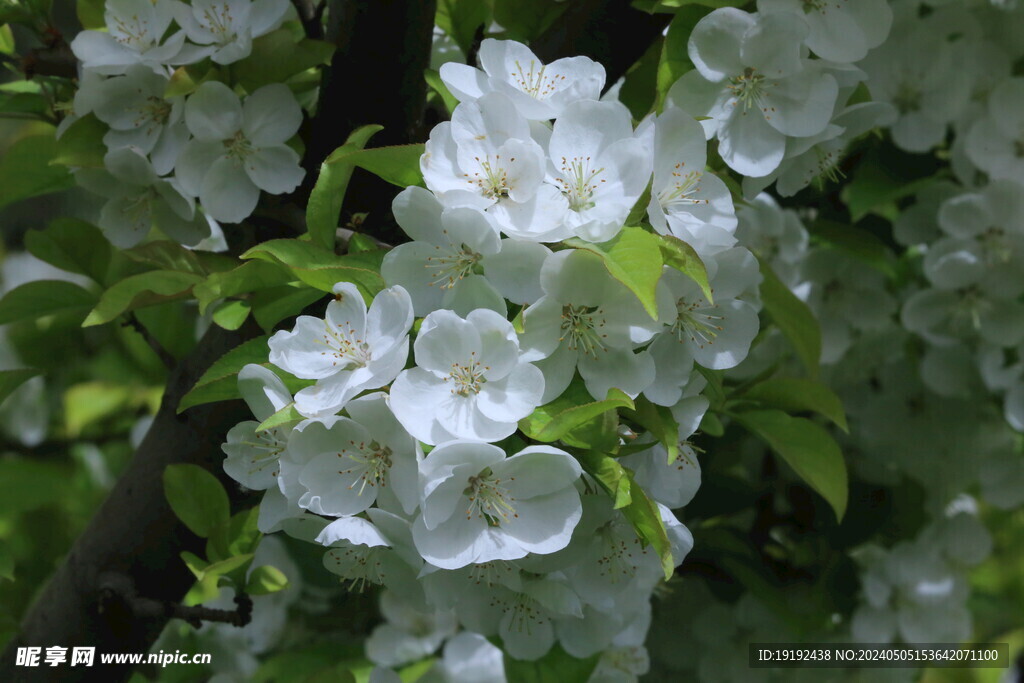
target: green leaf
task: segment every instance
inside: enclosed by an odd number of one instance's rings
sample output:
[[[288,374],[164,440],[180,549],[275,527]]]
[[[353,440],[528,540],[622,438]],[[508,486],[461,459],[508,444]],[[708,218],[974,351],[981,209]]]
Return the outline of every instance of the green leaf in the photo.
[[[68,437],[77,438],[89,426],[123,413],[132,404],[139,405],[144,404],[144,397],[137,394],[127,385],[101,381],[91,381],[73,385],[64,392],[63,401],[65,430]]]
[[[894,155],[886,156],[881,152],[873,150],[867,154],[841,192],[841,198],[845,202],[854,223],[870,213],[883,215],[901,199],[915,194],[920,190],[935,181],[937,176],[914,177],[911,173],[914,169],[908,168],[912,164],[902,164],[903,157]]]
[[[629,474],[631,502],[622,509],[623,514],[632,525],[638,536],[644,546],[650,545],[658,555],[661,563],[666,581],[673,576],[675,569],[675,561],[672,555],[670,542],[657,506],[649,499],[641,487],[634,482],[632,472],[627,468],[622,468]]]
[[[44,462],[11,455],[0,460],[0,513],[6,517],[18,513],[39,509],[61,501],[66,501],[72,490],[71,485],[75,476],[72,470],[66,463]]]
[[[0,115],[7,114],[28,114],[42,117],[48,113],[49,106],[47,101],[41,94],[34,92],[13,92],[0,90]]]
[[[125,312],[186,297],[191,293],[192,287],[203,280],[202,276],[178,271],[164,270],[155,270],[125,278],[114,284],[102,294],[99,301],[83,323],[83,327],[99,325],[109,322]]]
[[[296,315],[311,304],[323,298],[324,294],[318,290],[308,288],[304,286],[283,286],[269,288],[257,291],[253,294],[250,300],[253,312],[253,316],[264,331],[269,333],[282,320]]]
[[[0,194],[0,207],[33,197],[60,191],[73,187],[76,181],[66,168],[50,165],[50,161],[56,153],[57,144],[52,134],[26,136],[17,140],[0,157],[0,186],[3,190]]]
[[[226,576],[250,563],[253,557],[253,553],[246,553],[232,556],[207,565],[197,578],[201,581],[210,577]]]
[[[213,273],[194,287],[193,294],[198,301],[200,313],[204,313],[211,303],[218,299],[236,296],[271,287],[282,285],[295,279],[287,269],[278,264],[259,260],[246,262],[231,270]]]
[[[300,421],[306,419],[296,409],[294,403],[289,403],[259,424],[255,431],[266,431],[282,425]]]
[[[95,295],[72,283],[60,280],[36,280],[19,286],[9,292],[0,299],[0,325],[23,320],[33,320],[43,316],[61,313],[80,314],[82,319],[97,302]]]
[[[453,112],[455,107],[458,105],[458,101],[441,79],[438,71],[433,69],[426,69],[424,75],[426,82],[441,98],[449,115]]]
[[[15,370],[0,370],[0,404],[2,404],[7,398],[12,393],[27,380],[40,374],[38,370],[24,369],[19,369]]]
[[[7,542],[0,539],[0,578],[14,581],[14,570],[15,566],[14,559]]]
[[[167,240],[157,240],[124,250],[123,254],[133,261],[166,270],[179,271],[205,276],[213,272],[219,272],[231,269],[237,265],[237,261],[232,257],[211,252],[197,251],[185,248],[179,243]]]
[[[566,10],[566,3],[555,0],[493,0],[493,20],[503,28],[504,32],[501,37],[528,44],[541,35]]]
[[[104,156],[108,150],[102,139],[109,128],[91,113],[78,119],[67,128],[57,142],[56,155],[50,163],[56,165],[92,168],[100,168],[104,166]]]
[[[777,454],[813,489],[823,496],[832,507],[840,522],[846,510],[848,495],[848,480],[845,462],[837,444],[824,428],[808,419],[789,416],[779,409],[746,411],[735,413],[735,417],[742,426],[760,438]]]
[[[691,278],[700,288],[702,293],[709,303],[713,303],[713,294],[710,285],[705,264],[692,246],[680,239],[670,235],[658,235],[665,265],[669,266],[681,272]]]
[[[538,441],[551,442],[561,439],[574,430],[606,412],[621,407],[634,408],[633,400],[619,389],[613,388],[609,390],[605,400],[595,401],[582,383],[574,383],[560,396],[552,402],[538,408],[530,415],[520,420],[519,427],[527,436]]]
[[[419,163],[420,158],[426,149],[423,143],[378,147],[359,150],[351,154],[349,158],[355,165],[372,173],[392,184],[402,188],[412,185],[423,186],[424,182]],[[333,154],[328,159],[328,163],[332,163]]]
[[[468,54],[473,44],[477,29],[484,25],[489,20],[489,9],[487,3],[479,0],[438,0],[435,24],[455,41],[464,54]]]
[[[790,413],[806,411],[816,412],[827,418],[845,432],[849,431],[843,406],[838,396],[824,384],[811,380],[799,378],[776,377],[760,382],[742,394],[741,398],[754,400],[769,408],[776,408]]]
[[[250,574],[245,587],[245,592],[251,595],[265,595],[281,591],[288,587],[289,583],[287,577],[281,570],[269,565],[262,565],[254,568]]]
[[[99,284],[104,284],[111,258],[111,247],[98,228],[86,222],[72,218],[59,218],[50,223],[46,230],[29,230],[24,237],[28,251],[37,258],[63,270],[88,276]]]
[[[626,227],[612,240],[599,244],[593,244],[575,237],[564,241],[567,245],[596,254],[601,259],[609,273],[633,292],[637,297],[650,317],[656,320],[658,316],[656,297],[656,287],[661,275],[663,260],[659,239],[654,235],[638,227]]]
[[[337,282],[351,282],[357,285],[369,299],[384,288],[384,282],[379,273],[379,260],[370,252],[362,252],[341,256],[310,242],[294,239],[277,239],[262,243],[242,254],[242,259],[260,259],[285,266],[300,280],[310,286],[325,292],[331,292]]]
[[[76,0],[76,13],[83,29],[92,30],[102,29],[106,27],[104,15],[104,9],[105,5],[104,0]]]
[[[635,410],[623,413],[637,422],[646,429],[666,447],[668,458],[667,464],[672,464],[677,458],[679,454],[679,426],[668,407],[655,405],[645,398],[639,397],[635,400],[636,406]]]
[[[252,51],[249,56],[231,65],[231,73],[238,83],[250,93],[261,86],[274,83],[284,83],[290,78],[308,69],[329,63],[334,52],[334,46],[329,42],[305,38],[296,42],[291,31],[287,28],[282,28],[252,40]]]
[[[222,302],[212,313],[212,319],[214,323],[226,330],[235,330],[239,329],[248,317],[251,311],[251,307],[248,301],[234,300]]]
[[[178,67],[172,74],[168,82],[163,95],[165,99],[188,95],[194,92],[202,84],[219,76],[217,65],[204,62]]]
[[[261,336],[246,342],[228,352],[207,369],[192,388],[180,401],[177,412],[180,413],[190,407],[216,401],[222,401],[240,398],[237,386],[237,374],[246,365],[251,363],[269,365],[268,357],[269,351],[269,336]]]
[[[372,136],[384,128],[378,125],[366,125],[357,129],[350,134],[344,145],[333,152],[320,166],[320,172],[307,204],[306,216],[307,230],[313,242],[329,249],[333,248],[343,201],[354,167],[351,161],[342,161],[348,156],[364,147]]]
[[[505,674],[509,683],[586,683],[597,666],[600,656],[600,652],[585,659],[578,659],[566,653],[557,643],[540,659],[533,661],[516,660],[505,654],[504,659]]]
[[[662,51],[663,39],[660,37],[653,41],[639,60],[631,66],[625,75],[623,84],[619,92],[619,99],[630,111],[634,119],[641,120],[653,109],[656,103],[658,70]]]
[[[708,13],[707,9],[691,6],[678,11],[669,26],[664,42],[657,73],[657,104],[659,111],[671,86],[683,75],[694,68],[688,54],[688,44],[689,38],[696,24]]]
[[[215,526],[229,521],[229,502],[227,494],[220,482],[213,474],[198,465],[190,464],[175,464],[167,466],[163,474],[164,491],[167,500],[177,517],[196,535],[204,538],[208,536]]]
[[[631,483],[629,475],[625,468],[614,458],[606,454],[590,450],[580,451],[576,449],[573,454],[586,472],[592,476],[611,496],[614,502],[614,509],[620,509],[631,504]]]
[[[760,288],[760,293],[765,310],[794,347],[799,357],[811,377],[817,377],[821,352],[821,334],[818,322],[810,308],[793,294],[777,277],[765,260],[759,259],[760,267],[763,278]]]

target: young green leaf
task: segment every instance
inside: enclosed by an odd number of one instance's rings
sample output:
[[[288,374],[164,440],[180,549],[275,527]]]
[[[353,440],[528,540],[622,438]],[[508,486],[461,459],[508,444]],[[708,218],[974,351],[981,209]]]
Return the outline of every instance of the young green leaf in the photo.
[[[289,403],[262,422],[255,430],[259,432],[269,430],[282,425],[303,420],[304,418],[296,409],[294,403]]]
[[[49,165],[57,150],[57,144],[52,133],[22,137],[8,147],[0,157],[0,201],[0,207],[33,197],[67,189],[75,185],[74,178],[65,167]]]
[[[658,319],[656,296],[656,287],[661,275],[663,259],[658,237],[638,227],[626,227],[612,240],[599,244],[593,244],[577,238],[566,239],[564,244],[596,254],[601,260],[610,274],[634,293],[652,319]]]
[[[705,264],[691,245],[671,235],[658,235],[665,265],[672,267],[686,275],[696,282],[709,303],[713,303],[713,293],[710,286]]]
[[[306,214],[307,230],[313,243],[329,249],[333,248],[343,201],[354,167],[350,160],[346,163],[342,161],[345,157],[358,150],[363,149],[371,137],[384,128],[378,125],[367,125],[359,128],[351,133],[343,146],[339,148],[321,164],[318,178],[308,200]]]
[[[773,377],[756,384],[749,390],[742,394],[740,398],[754,400],[769,408],[776,408],[790,413],[806,411],[816,412],[827,418],[845,432],[849,432],[844,410],[840,399],[831,389],[817,381],[799,378]]]
[[[630,478],[625,468],[614,458],[606,454],[591,450],[574,450],[573,454],[580,463],[584,470],[594,478],[612,497],[614,502],[614,509],[620,509],[632,503]]]
[[[50,163],[54,165],[93,168],[103,168],[107,148],[102,139],[109,128],[91,113],[78,119],[67,128],[57,143],[55,155]]]
[[[764,260],[759,259],[760,267],[763,279],[760,289],[761,296],[764,307],[775,323],[795,348],[799,357],[812,378],[817,376],[821,352],[821,333],[819,324],[813,313],[807,305],[799,299],[782,283]]]
[[[653,404],[645,398],[639,396],[635,401],[635,410],[623,412],[625,416],[634,420],[646,429],[665,446],[668,454],[668,464],[672,464],[677,458],[679,454],[679,426],[669,408]]]
[[[296,315],[311,304],[323,298],[324,292],[304,286],[285,285],[258,290],[252,294],[250,301],[252,306],[253,316],[263,331],[270,333],[279,322],[285,319]]]
[[[156,270],[130,276],[114,284],[102,294],[99,301],[82,324],[83,328],[109,322],[125,312],[186,297],[191,293],[192,287],[203,280],[202,276],[191,273],[168,270]]]
[[[205,539],[216,525],[229,523],[229,502],[227,494],[220,482],[213,474],[198,465],[190,464],[175,464],[167,466],[163,474],[164,491],[167,500],[177,517],[196,535]]]
[[[258,259],[284,265],[300,280],[310,286],[325,292],[331,292],[337,282],[352,282],[361,289],[365,297],[371,298],[384,288],[384,282],[379,273],[380,259],[372,252],[361,252],[340,256],[311,242],[294,239],[277,239],[259,244],[241,255],[242,259]]]
[[[239,295],[284,284],[294,280],[295,276],[286,268],[278,264],[260,260],[246,262],[231,270],[213,273],[193,288],[193,293],[199,304],[200,313],[205,313],[210,304],[215,300]]]
[[[14,570],[15,566],[14,559],[8,544],[5,540],[0,540],[0,578],[14,581]]]
[[[239,329],[248,317],[251,311],[251,306],[248,301],[234,300],[221,302],[212,313],[212,318],[213,322],[222,328],[228,330],[235,330]]]
[[[281,28],[252,40],[252,51],[249,56],[231,65],[231,74],[249,93],[264,85],[275,83],[284,83],[294,76],[313,67],[329,63],[334,51],[334,46],[329,42],[304,38],[296,42],[291,29]]]
[[[622,508],[623,514],[632,525],[642,543],[645,547],[650,545],[658,555],[666,581],[671,578],[675,570],[675,563],[671,550],[671,545],[657,506],[649,499],[641,486],[634,484],[632,472],[627,468],[623,468],[628,475],[630,482],[630,504]]]
[[[59,218],[50,223],[46,230],[30,230],[25,235],[25,244],[29,252],[37,258],[63,270],[88,276],[100,285],[104,284],[111,259],[111,247],[98,228],[84,221],[72,218]]]
[[[813,489],[823,496],[835,512],[837,519],[841,521],[846,509],[848,497],[848,477],[845,462],[838,445],[825,429],[808,419],[793,417],[780,410],[763,410],[743,411],[734,415],[737,421],[746,429],[760,438],[777,454]]]
[[[13,392],[26,381],[31,378],[40,374],[38,370],[24,369],[18,369],[14,370],[4,370],[0,371],[0,405]]]
[[[37,280],[21,285],[6,293],[0,301],[0,325],[23,320],[33,320],[46,315],[65,313],[79,315],[84,318],[97,301],[95,295],[74,284],[60,280]]]
[[[621,407],[633,408],[633,402],[626,394],[615,388],[610,389],[605,399],[600,401],[595,401],[580,381],[573,384],[560,396],[554,401],[538,408],[530,415],[519,421],[519,428],[530,438],[545,442],[552,442],[562,438],[571,431],[606,412]]]
[[[265,595],[283,590],[288,587],[289,582],[285,574],[275,567],[268,565],[261,565],[253,569],[248,578],[245,588],[245,592],[251,595]]]

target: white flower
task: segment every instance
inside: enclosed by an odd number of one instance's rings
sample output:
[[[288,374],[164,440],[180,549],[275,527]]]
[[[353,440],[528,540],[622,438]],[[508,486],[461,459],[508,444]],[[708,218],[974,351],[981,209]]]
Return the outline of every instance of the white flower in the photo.
[[[167,76],[141,65],[132,65],[126,70],[125,75],[113,77],[93,85],[94,114],[111,128],[103,138],[109,149],[131,146],[150,156],[154,169],[158,175],[166,175],[172,171],[177,158],[188,139],[189,134],[183,120],[184,97],[165,99],[163,95],[169,81]]]
[[[173,62],[182,49],[186,37],[184,31],[175,31],[161,44],[163,37],[173,21],[173,0],[154,0],[143,2],[136,0],[106,0],[104,17],[109,32],[93,31],[81,31],[72,42],[70,47],[85,69],[106,75],[123,74],[133,64],[141,64],[155,71],[166,72],[166,65]]]
[[[226,222],[239,222],[251,214],[257,203],[261,189],[271,194],[293,192],[304,176],[297,153],[285,144],[298,130],[302,120],[302,111],[288,87],[282,84],[272,84],[260,88],[247,97],[244,103],[223,83],[209,81],[200,86],[186,101],[185,121],[194,139],[186,145],[175,165],[176,174],[187,192],[200,199],[205,211],[215,219]]]
[[[350,401],[345,407],[351,418],[338,418],[315,440],[303,439],[302,448],[315,448],[316,452],[304,454],[305,463],[299,475],[299,481],[309,493],[303,496],[302,506],[316,514],[336,517],[357,514],[367,509],[376,501],[396,500],[406,514],[413,514],[418,504],[418,460],[423,456],[419,445],[408,435],[391,413],[384,393],[375,393]]]
[[[529,553],[548,554],[565,548],[581,515],[581,503],[574,485],[582,471],[578,463],[564,451],[546,446],[531,446],[510,457],[500,448],[489,444],[457,440],[438,445],[421,463],[420,474],[422,496],[419,515],[413,523],[413,538],[417,549],[427,562],[444,569],[457,569],[472,563],[523,558]]]
[[[397,246],[386,254],[380,271],[387,283],[401,285],[410,293],[416,315],[424,316],[440,308],[453,309],[465,315],[475,308],[487,307],[504,315],[506,309],[502,297],[486,279],[477,273],[486,257],[497,253],[500,248],[499,234],[481,211],[467,207],[444,208],[428,190],[410,186],[398,195],[393,202],[393,211],[397,222],[414,241]],[[463,302],[476,303],[483,301],[491,305],[473,305],[466,311]]]
[[[412,303],[407,292],[398,286],[385,289],[375,297],[368,312],[361,294],[354,284],[338,283],[334,288],[335,300],[329,303],[324,319],[299,315],[292,331],[279,330],[270,340],[270,362],[300,378],[317,380],[317,384],[299,391],[296,395],[296,410],[309,417],[319,417],[335,413],[360,391],[382,387],[392,381],[402,369],[408,356],[408,333],[413,321]]]
[[[380,612],[387,622],[376,627],[367,639],[365,646],[367,657],[376,664],[386,666],[398,666],[419,660],[434,653],[444,641],[455,633],[458,624],[453,611],[436,609],[428,606],[424,609],[421,605],[400,597],[392,591],[384,590],[380,597]]]
[[[646,187],[650,176],[650,157],[642,142],[634,137],[630,114],[624,105],[617,102],[581,101],[568,105],[554,124],[549,143],[549,182],[553,182],[565,198],[568,206],[563,219],[570,233],[592,242],[604,242],[614,237],[622,227],[630,211]]]
[[[249,56],[252,48],[252,39],[268,33],[281,25],[291,5],[285,0],[193,0],[190,6],[179,2],[174,2],[174,17],[192,42],[209,48],[195,51],[197,59],[208,55],[217,64],[229,64]]]
[[[195,207],[193,200],[183,190],[174,178],[160,178],[141,150],[131,147],[122,147],[109,152],[104,156],[105,172],[94,169],[81,169],[77,175],[78,181],[89,189],[110,198],[101,210],[98,225],[113,245],[123,248],[134,246],[144,239],[154,226],[170,238],[185,245],[195,245],[210,234],[210,227],[205,218]]]
[[[479,58],[483,71],[466,65],[449,62],[441,66],[439,75],[454,95],[462,102],[477,99],[490,92],[500,92],[506,95],[522,115],[531,120],[543,120],[559,117],[569,104],[581,100],[598,100],[605,81],[604,67],[583,56],[559,59],[545,66],[525,45],[517,42],[486,39],[480,45]]]
[[[701,470],[699,461],[693,447],[681,442],[677,459],[669,465],[665,446],[659,443],[652,445],[651,449],[625,456],[619,459],[622,464],[634,471],[634,479],[643,489],[648,497],[672,509],[683,507],[692,500],[701,484]]]
[[[227,457],[223,465],[225,472],[248,489],[264,490],[276,485],[279,466],[279,457],[287,446],[289,429],[280,427],[259,431],[255,430],[260,423],[291,402],[291,395],[279,377],[272,371],[260,365],[248,364],[238,374],[239,391],[257,420],[239,423],[228,432],[225,443],[221,447]]]
[[[836,62],[855,62],[865,57],[868,51],[882,44],[889,34],[893,16],[887,0],[758,0],[757,7],[761,12],[786,11],[802,15],[809,27],[809,32],[804,42],[820,58]]]
[[[767,193],[760,193],[737,211],[738,223],[737,236],[745,247],[749,248],[761,258],[767,260],[775,274],[787,285],[795,284],[795,280],[801,260],[806,256],[809,242],[809,234],[795,211],[781,208],[772,196]]]
[[[368,584],[386,586],[401,597],[422,601],[422,592],[416,579],[416,573],[424,565],[412,544],[409,522],[396,515],[377,508],[371,508],[366,511],[369,520],[359,517],[342,517],[321,528],[314,541],[331,548],[323,558],[324,567],[350,582],[350,589],[363,590]]]
[[[456,439],[497,441],[513,434],[519,420],[530,414],[539,404],[544,388],[544,379],[541,371],[521,358],[518,339],[513,327],[503,316],[486,309],[476,309],[463,319],[451,311],[437,310],[424,319],[414,346],[417,367],[402,372],[394,382],[390,391],[391,404],[397,418],[408,431],[419,440],[429,444]]]
[[[464,630],[451,638],[445,643],[442,660],[440,664],[447,683],[506,683],[502,651],[491,643],[482,635]]]
[[[817,64],[802,57],[800,44],[809,31],[807,25],[799,15],[785,12],[752,15],[733,8],[722,8],[709,13],[695,27],[689,39],[689,55],[696,68],[673,86],[670,101],[692,115],[708,115],[710,119],[702,122],[709,137],[716,134],[719,139],[719,153],[729,166],[743,175],[762,176],[774,170],[783,158],[786,137],[805,137],[819,134],[829,122],[838,93],[836,79]]]
[[[690,244],[701,254],[713,252],[712,245],[732,246],[736,241],[731,238],[738,222],[729,190],[719,178],[705,170],[707,144],[703,129],[697,121],[677,107],[667,107],[661,115],[647,120],[651,135],[647,136],[654,163],[653,183],[647,213],[653,227],[661,234],[671,233]],[[666,218],[670,216],[675,219],[670,223]]]
[[[578,367],[590,393],[599,400],[604,399],[613,386],[634,397],[654,380],[654,362],[646,352],[634,353],[633,348],[650,340],[653,335],[674,318],[668,290],[659,282],[659,320],[652,320],[640,305],[635,295],[610,276],[597,256],[584,250],[566,250],[552,254],[545,262],[541,272],[541,282],[545,294],[524,311],[524,331],[521,341],[526,357],[537,362],[545,377],[544,403],[550,402],[565,390]]]
[[[1017,77],[1005,80],[993,88],[987,103],[986,116],[975,122],[967,135],[966,152],[971,161],[994,179],[1001,179],[1021,181],[1024,177],[1024,78]]]

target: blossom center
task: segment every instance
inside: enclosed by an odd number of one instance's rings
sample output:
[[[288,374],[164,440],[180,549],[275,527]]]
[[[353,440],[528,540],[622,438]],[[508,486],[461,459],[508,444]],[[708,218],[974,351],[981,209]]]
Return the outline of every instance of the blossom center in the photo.
[[[677,302],[677,319],[672,328],[681,344],[687,338],[700,348],[713,343],[717,335],[724,329],[719,323],[724,320],[724,316],[716,315],[710,311],[717,310],[717,306],[705,307],[701,301],[689,302],[684,298],[679,298]]]
[[[588,156],[586,157],[561,158],[561,164],[562,176],[556,179],[563,193],[567,197],[570,208],[575,211],[581,211],[595,207],[593,195],[599,184],[607,181],[597,177],[605,170],[603,167],[595,169],[591,167],[592,159]]]
[[[225,3],[218,5],[213,5],[202,10],[202,18],[206,28],[212,33],[216,35],[219,43],[224,44],[233,41],[236,37],[236,33],[233,27],[234,22],[229,5]]]
[[[452,393],[464,397],[477,394],[482,390],[482,385],[486,383],[485,372],[489,370],[490,366],[481,365],[477,359],[475,350],[467,363],[453,363],[450,371],[445,381],[451,380],[453,384]]]
[[[635,538],[629,541],[616,534],[610,525],[606,525],[598,531],[600,542],[600,554],[596,560],[599,574],[613,584],[617,583],[621,580],[629,581],[636,575],[638,567],[634,557],[633,550],[639,545],[639,540]]]
[[[170,117],[172,110],[171,104],[162,98],[155,96],[149,96],[142,105],[137,108],[138,115],[134,122],[136,127],[140,127],[148,123],[156,125],[161,125],[166,124]]]
[[[527,595],[518,594],[511,605],[505,608],[505,612],[511,611],[512,615],[509,624],[509,630],[521,633],[531,634],[534,627],[544,625],[548,620],[537,603]]]
[[[370,443],[361,442],[357,443],[353,439],[349,444],[350,448],[336,455],[340,458],[346,458],[352,461],[355,465],[346,470],[340,470],[338,474],[347,475],[358,471],[359,479],[348,486],[350,490],[355,487],[356,483],[360,483],[358,495],[362,495],[367,485],[371,487],[381,486],[386,487],[386,477],[392,465],[392,452],[389,447],[383,446],[373,439]]]
[[[150,47],[155,43],[154,38],[150,33],[148,22],[136,15],[132,15],[128,20],[121,17],[113,17],[111,32],[119,43],[135,49],[141,51]]]
[[[899,87],[893,97],[892,104],[896,107],[900,114],[906,114],[911,112],[918,111],[921,107],[921,100],[922,94],[919,86],[913,83],[908,82],[904,82]]]
[[[515,70],[510,73],[513,83],[523,92],[536,99],[543,99],[555,92],[559,84],[566,79],[564,75],[555,74],[550,76],[546,75],[547,66],[531,60],[526,69],[519,60],[515,60]]]
[[[255,433],[255,440],[242,442],[255,451],[249,460],[252,466],[248,473],[251,475],[263,469],[268,461],[277,460],[286,447],[287,441],[282,432],[276,428]],[[278,472],[276,470],[272,475],[277,476]]]
[[[463,491],[469,502],[466,512],[467,521],[474,516],[486,520],[489,526],[500,526],[518,517],[514,505],[515,499],[503,484],[501,478],[495,478],[489,467],[474,476],[469,477],[467,488]]]
[[[372,360],[372,354],[367,343],[360,336],[356,329],[347,321],[332,326],[329,321],[324,320],[325,331],[320,342],[330,350],[321,352],[322,355],[330,354],[335,358],[331,365],[336,366],[340,363],[345,367],[351,366],[364,367]]]
[[[562,333],[559,342],[569,339],[569,350],[581,349],[585,354],[597,357],[597,350],[606,350],[603,340],[608,335],[598,331],[604,326],[605,321],[601,314],[601,309],[597,307],[574,306],[570,304],[563,306],[561,327]]]
[[[385,585],[386,577],[382,562],[383,554],[388,549],[347,543],[345,547],[334,548],[328,553],[335,566],[334,571],[349,582],[347,588],[349,592],[363,592],[369,584]]]
[[[457,247],[453,245],[446,249],[436,245],[437,255],[427,257],[425,267],[436,271],[429,286],[438,285],[443,289],[448,289],[454,286],[456,282],[473,273],[477,263],[481,260],[482,256],[466,245],[462,244]]]
[[[693,195],[700,190],[700,181],[703,174],[701,170],[696,170],[684,172],[685,161],[676,164],[672,172],[671,184],[658,194],[658,200],[664,211],[668,211],[671,207],[707,204],[710,200],[694,198]]]
[[[230,158],[242,161],[255,152],[255,149],[250,141],[246,137],[240,129],[233,137],[223,141],[223,145],[225,149],[225,155]]]
[[[509,180],[508,169],[504,166],[500,155],[496,154],[492,162],[490,155],[483,157],[473,157],[479,169],[471,174],[465,172],[464,176],[471,185],[476,185],[480,194],[495,201],[508,196],[513,188]],[[516,158],[510,157],[508,163],[514,162]]]
[[[769,85],[766,81],[766,77],[755,69],[747,67],[742,74],[731,79],[727,87],[732,92],[738,103],[742,104],[744,112],[753,107],[761,108],[762,99]]]

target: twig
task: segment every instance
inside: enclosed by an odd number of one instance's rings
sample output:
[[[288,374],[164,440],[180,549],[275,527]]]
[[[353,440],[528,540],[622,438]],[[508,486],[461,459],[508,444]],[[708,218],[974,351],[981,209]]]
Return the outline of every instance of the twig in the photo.
[[[101,577],[98,609],[101,614],[107,614],[117,618],[127,615],[142,620],[177,618],[186,621],[198,629],[204,621],[226,623],[239,627],[247,625],[251,620],[253,607],[251,597],[242,592],[235,596],[236,610],[217,609],[200,606],[189,606],[153,599],[138,595],[132,580],[128,575],[118,572],[108,572]]]
[[[141,335],[163,364],[168,370],[172,370],[177,366],[177,361],[173,355],[164,348],[162,344],[152,335],[138,319],[134,313],[128,313],[125,322],[121,325],[130,327]]]

